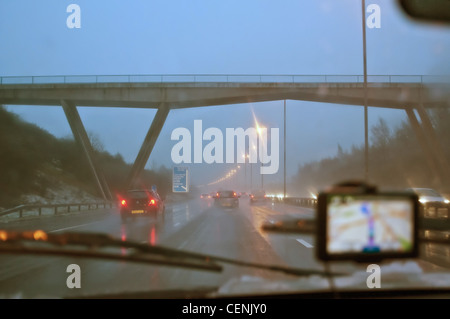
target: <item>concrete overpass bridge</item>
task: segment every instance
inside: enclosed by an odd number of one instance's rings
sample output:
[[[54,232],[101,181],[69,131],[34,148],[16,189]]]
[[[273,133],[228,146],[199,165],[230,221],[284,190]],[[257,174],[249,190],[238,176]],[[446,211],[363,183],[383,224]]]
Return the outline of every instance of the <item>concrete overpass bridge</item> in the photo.
[[[94,107],[150,108],[158,109],[131,170],[128,180],[129,187],[133,187],[138,181],[166,119],[171,109],[175,109],[283,100],[309,101],[349,105],[364,105],[367,95],[367,106],[400,109],[404,109],[407,115],[427,158],[427,162],[437,178],[450,178],[449,166],[426,111],[429,108],[450,107],[450,76],[414,75],[368,75],[366,91],[363,75],[201,75],[132,75],[44,76],[20,76],[0,78],[0,104],[9,105],[49,105],[62,106],[76,140],[84,151],[103,197],[107,199],[111,197],[107,183],[95,161],[91,144],[77,110],[77,106]]]

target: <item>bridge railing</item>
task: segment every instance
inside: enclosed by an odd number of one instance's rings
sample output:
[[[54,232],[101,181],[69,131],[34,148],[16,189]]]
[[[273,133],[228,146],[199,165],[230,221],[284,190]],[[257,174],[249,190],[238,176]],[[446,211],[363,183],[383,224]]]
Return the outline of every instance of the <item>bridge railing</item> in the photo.
[[[93,83],[184,83],[252,83],[364,83],[364,75],[269,75],[235,74],[237,75],[225,74],[160,74],[158,75],[66,75],[44,76],[8,76],[0,77],[0,85],[21,84],[80,84],[84,83],[88,84]],[[370,83],[450,83],[450,75],[368,75],[366,80]]]
[[[8,209],[4,210],[0,212],[0,217],[14,214],[19,218],[32,216],[53,215],[57,215],[59,214],[85,210],[92,210],[102,208],[112,208],[116,204],[113,202],[101,201],[103,202],[88,202],[76,203],[54,204],[29,204],[21,205]]]

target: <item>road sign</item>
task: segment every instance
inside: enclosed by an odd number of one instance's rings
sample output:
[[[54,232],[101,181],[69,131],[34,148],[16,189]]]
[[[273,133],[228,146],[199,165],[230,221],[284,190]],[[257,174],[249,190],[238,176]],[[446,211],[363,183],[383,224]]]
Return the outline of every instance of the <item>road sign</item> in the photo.
[[[172,188],[173,192],[189,192],[189,183],[188,168],[186,167],[179,167],[175,166],[174,168],[173,166],[173,171]]]

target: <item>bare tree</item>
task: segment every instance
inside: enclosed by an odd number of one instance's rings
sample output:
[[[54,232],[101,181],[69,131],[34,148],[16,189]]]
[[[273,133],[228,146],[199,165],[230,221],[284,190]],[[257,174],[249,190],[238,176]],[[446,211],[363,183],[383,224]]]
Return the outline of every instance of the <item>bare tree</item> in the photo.
[[[379,117],[378,123],[374,126],[371,129],[372,136],[371,138],[372,142],[375,147],[385,147],[388,145],[391,138],[391,133],[389,128],[384,119],[380,118]]]

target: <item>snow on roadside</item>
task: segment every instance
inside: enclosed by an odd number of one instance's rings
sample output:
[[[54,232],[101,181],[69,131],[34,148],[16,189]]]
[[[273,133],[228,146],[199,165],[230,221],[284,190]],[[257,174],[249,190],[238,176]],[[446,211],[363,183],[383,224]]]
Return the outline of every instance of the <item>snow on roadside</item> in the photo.
[[[21,196],[21,202],[24,204],[59,204],[72,203],[97,202],[103,199],[94,196],[76,187],[67,184],[63,184],[56,188],[47,188],[46,192],[45,197],[40,195],[34,194],[26,194]]]

